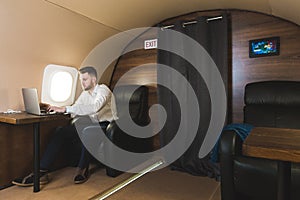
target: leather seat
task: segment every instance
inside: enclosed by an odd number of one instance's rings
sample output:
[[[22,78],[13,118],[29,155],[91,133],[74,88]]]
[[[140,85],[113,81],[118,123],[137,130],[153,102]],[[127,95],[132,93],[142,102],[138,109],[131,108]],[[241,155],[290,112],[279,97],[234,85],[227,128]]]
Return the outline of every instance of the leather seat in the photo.
[[[130,116],[135,123],[140,126],[144,126],[149,123],[148,106],[148,87],[144,86],[139,86],[132,95],[130,94],[133,88],[138,87],[135,85],[125,85],[123,86],[118,86],[118,89],[114,91],[118,115],[119,118],[126,117],[125,106],[126,102],[129,102],[129,110]],[[132,152],[141,153],[148,152],[153,150],[153,138],[142,138],[134,137],[128,134],[119,128],[115,120],[106,128],[107,136],[114,144],[123,149]],[[120,171],[111,168],[106,166],[106,173],[108,176],[115,177],[121,173]],[[113,159],[112,151],[106,147],[105,149],[106,153],[109,157]]]
[[[144,86],[130,85],[124,85],[119,87],[113,91],[116,103],[119,121],[122,118],[127,117],[126,108],[128,101],[129,103],[129,110],[130,116],[134,123],[140,126],[144,126],[149,123],[148,108],[148,87]],[[106,135],[114,144],[123,149],[132,152],[136,152],[138,153],[151,151],[153,148],[153,137],[146,138],[142,138],[134,137],[130,135],[125,132],[117,125],[117,121],[112,121],[108,126],[106,130]],[[112,145],[106,145],[104,143],[102,148],[104,152],[106,158],[110,159],[114,159],[113,151],[109,149]],[[109,176],[114,177],[118,176],[121,172],[107,166],[106,169],[106,174]],[[85,128],[84,133],[89,134],[88,132],[97,130],[98,127],[89,126]],[[136,90],[133,89],[137,88]],[[135,91],[132,93],[133,90]]]
[[[238,135],[233,131],[223,131],[221,135],[220,144],[221,185],[221,192],[222,200],[272,200],[276,199],[277,189],[277,162],[272,160],[253,158],[247,157],[242,155],[242,141]],[[275,127],[300,129],[300,82],[294,81],[265,81],[261,82],[250,83],[246,85],[244,99],[245,104],[244,109],[244,122],[255,126],[266,127]],[[292,200],[296,200],[300,199],[300,164],[292,163],[291,178],[291,196]]]

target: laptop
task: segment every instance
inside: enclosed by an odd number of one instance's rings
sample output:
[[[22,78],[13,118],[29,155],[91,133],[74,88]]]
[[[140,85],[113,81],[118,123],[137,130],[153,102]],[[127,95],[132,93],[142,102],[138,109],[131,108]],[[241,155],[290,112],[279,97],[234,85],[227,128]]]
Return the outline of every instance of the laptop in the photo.
[[[48,112],[45,110],[41,110],[39,102],[38,97],[37,89],[35,88],[22,88],[22,92],[25,109],[26,112],[30,114],[39,115],[48,115],[55,114],[55,112]]]

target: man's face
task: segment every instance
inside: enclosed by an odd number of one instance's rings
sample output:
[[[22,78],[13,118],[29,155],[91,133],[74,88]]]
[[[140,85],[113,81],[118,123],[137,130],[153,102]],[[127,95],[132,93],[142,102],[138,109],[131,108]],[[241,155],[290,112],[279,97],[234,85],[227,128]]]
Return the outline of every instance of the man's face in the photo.
[[[85,91],[87,91],[94,87],[96,83],[96,79],[95,77],[90,75],[87,73],[82,73],[84,74],[80,74],[80,78],[82,89]]]

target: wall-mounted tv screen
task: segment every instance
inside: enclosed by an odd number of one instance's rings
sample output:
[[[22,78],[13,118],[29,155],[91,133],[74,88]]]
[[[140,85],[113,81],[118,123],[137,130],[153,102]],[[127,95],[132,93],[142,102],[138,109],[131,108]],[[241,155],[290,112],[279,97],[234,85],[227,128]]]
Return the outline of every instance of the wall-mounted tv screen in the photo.
[[[275,55],[279,55],[280,51],[280,38],[278,37],[273,37],[269,38],[265,38],[252,40],[249,41],[249,57],[251,58],[258,57]]]

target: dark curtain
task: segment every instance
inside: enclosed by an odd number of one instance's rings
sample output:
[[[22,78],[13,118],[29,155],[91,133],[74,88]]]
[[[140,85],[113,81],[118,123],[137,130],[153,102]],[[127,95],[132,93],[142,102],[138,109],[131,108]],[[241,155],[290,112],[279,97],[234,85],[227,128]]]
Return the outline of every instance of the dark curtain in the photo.
[[[189,135],[189,123],[199,123],[199,127],[195,138],[192,143],[182,156],[171,165],[174,169],[185,171],[195,175],[215,177],[219,175],[218,168],[215,164],[209,161],[209,155],[200,159],[198,156],[199,150],[204,138],[210,122],[211,111],[210,107],[211,103],[209,92],[207,87],[202,77],[192,64],[179,55],[159,48],[158,53],[158,63],[168,66],[176,70],[185,77],[192,87],[196,94],[198,100],[200,113],[200,122],[195,122],[188,114],[182,118],[187,121],[182,121],[178,100],[172,92],[172,88],[180,88],[182,97],[186,95],[185,84],[177,80],[169,74],[163,72],[158,69],[158,82],[163,83],[168,83],[171,87],[170,89],[158,84],[158,95],[159,103],[164,106],[167,113],[167,119],[160,133],[161,146],[167,145],[175,136],[180,123],[186,123],[185,129],[187,138]],[[217,66],[227,90],[228,76],[228,18],[225,13],[221,19],[211,20],[207,20],[212,17],[199,17],[193,23],[184,25],[185,22],[180,22],[175,23],[172,29],[191,37],[204,47],[214,61]],[[184,41],[179,41],[168,34],[162,29],[159,33],[158,44],[163,43],[166,45],[180,47],[179,51],[184,55],[191,54],[196,57],[202,56],[197,51],[193,51],[192,47],[185,44]],[[214,81],[214,77],[210,77],[208,81]],[[208,69],[212,66],[204,66]]]

